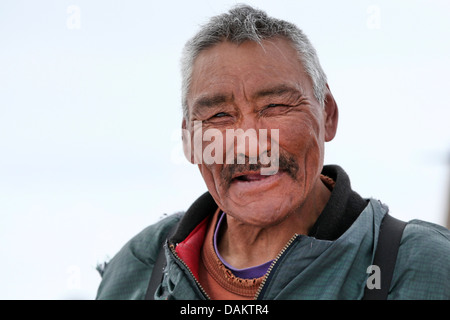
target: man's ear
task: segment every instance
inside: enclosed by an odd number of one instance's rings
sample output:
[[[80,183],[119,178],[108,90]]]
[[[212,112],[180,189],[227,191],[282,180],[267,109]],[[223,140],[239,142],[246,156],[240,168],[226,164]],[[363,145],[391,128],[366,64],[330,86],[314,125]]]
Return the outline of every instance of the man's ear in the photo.
[[[183,117],[182,124],[182,138],[183,148],[184,154],[188,161],[192,163],[194,163],[194,155],[192,145],[191,133],[189,129],[188,128],[188,122],[189,121],[184,118]]]
[[[328,84],[326,84],[326,92],[324,104],[325,118],[325,141],[328,142],[332,140],[335,136],[337,131],[338,121],[338,109],[337,104],[329,88]]]

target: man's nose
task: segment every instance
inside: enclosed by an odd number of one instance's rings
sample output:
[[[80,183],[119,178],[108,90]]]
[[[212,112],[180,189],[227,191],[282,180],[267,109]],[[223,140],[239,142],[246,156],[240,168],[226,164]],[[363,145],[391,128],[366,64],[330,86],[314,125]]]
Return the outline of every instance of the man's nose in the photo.
[[[249,162],[250,163],[257,163],[262,154],[267,154],[270,150],[270,134],[268,129],[262,126],[260,122],[254,117],[247,117],[241,121],[239,126],[234,129],[236,141],[234,146],[234,150],[238,163],[243,163],[247,157]]]

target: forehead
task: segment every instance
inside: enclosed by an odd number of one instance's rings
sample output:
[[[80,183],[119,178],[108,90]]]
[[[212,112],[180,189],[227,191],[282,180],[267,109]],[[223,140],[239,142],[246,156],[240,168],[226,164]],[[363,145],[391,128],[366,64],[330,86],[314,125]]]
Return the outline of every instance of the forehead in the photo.
[[[264,88],[285,85],[305,90],[312,87],[311,82],[304,69],[298,53],[289,40],[282,38],[273,38],[258,43],[251,41],[247,41],[241,44],[237,44],[225,41],[218,44],[201,52],[194,62],[188,101],[192,101],[202,96],[215,94],[219,91],[223,93],[235,94],[244,92],[250,96],[254,93]]]

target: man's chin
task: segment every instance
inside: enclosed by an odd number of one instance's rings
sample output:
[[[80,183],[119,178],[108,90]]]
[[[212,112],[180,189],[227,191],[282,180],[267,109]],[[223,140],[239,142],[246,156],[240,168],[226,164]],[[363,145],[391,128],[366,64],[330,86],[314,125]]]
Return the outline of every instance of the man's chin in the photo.
[[[286,219],[289,215],[289,210],[282,210],[285,208],[275,207],[273,202],[270,204],[262,202],[257,203],[253,203],[243,206],[238,206],[230,205],[229,210],[225,212],[233,218],[243,224],[256,227],[262,228],[266,228],[277,225]]]
[[[302,194],[300,190],[296,191],[289,184],[293,182],[291,178],[288,184],[284,183],[274,183],[282,177],[271,177],[273,181],[267,180],[258,185],[252,186],[238,184],[230,187],[227,197],[222,202],[223,209],[224,211],[243,223],[261,227],[268,227],[282,222],[293,210],[293,208],[300,206]],[[266,188],[271,184],[272,188]]]

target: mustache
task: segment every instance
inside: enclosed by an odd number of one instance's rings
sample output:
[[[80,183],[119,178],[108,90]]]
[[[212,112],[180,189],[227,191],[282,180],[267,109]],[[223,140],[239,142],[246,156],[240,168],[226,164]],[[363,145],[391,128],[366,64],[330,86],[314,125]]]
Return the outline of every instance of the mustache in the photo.
[[[233,164],[226,164],[224,165],[220,174],[222,181],[226,183],[228,186],[231,184],[233,177],[240,173],[252,171],[260,172],[261,168],[266,168],[270,167],[270,164],[262,164],[258,159],[257,163],[250,163],[248,156],[245,156],[245,164],[237,164],[236,156]],[[298,164],[294,157],[289,154],[285,152],[280,152],[278,156],[279,160],[278,169],[287,173],[295,180],[299,168]]]

